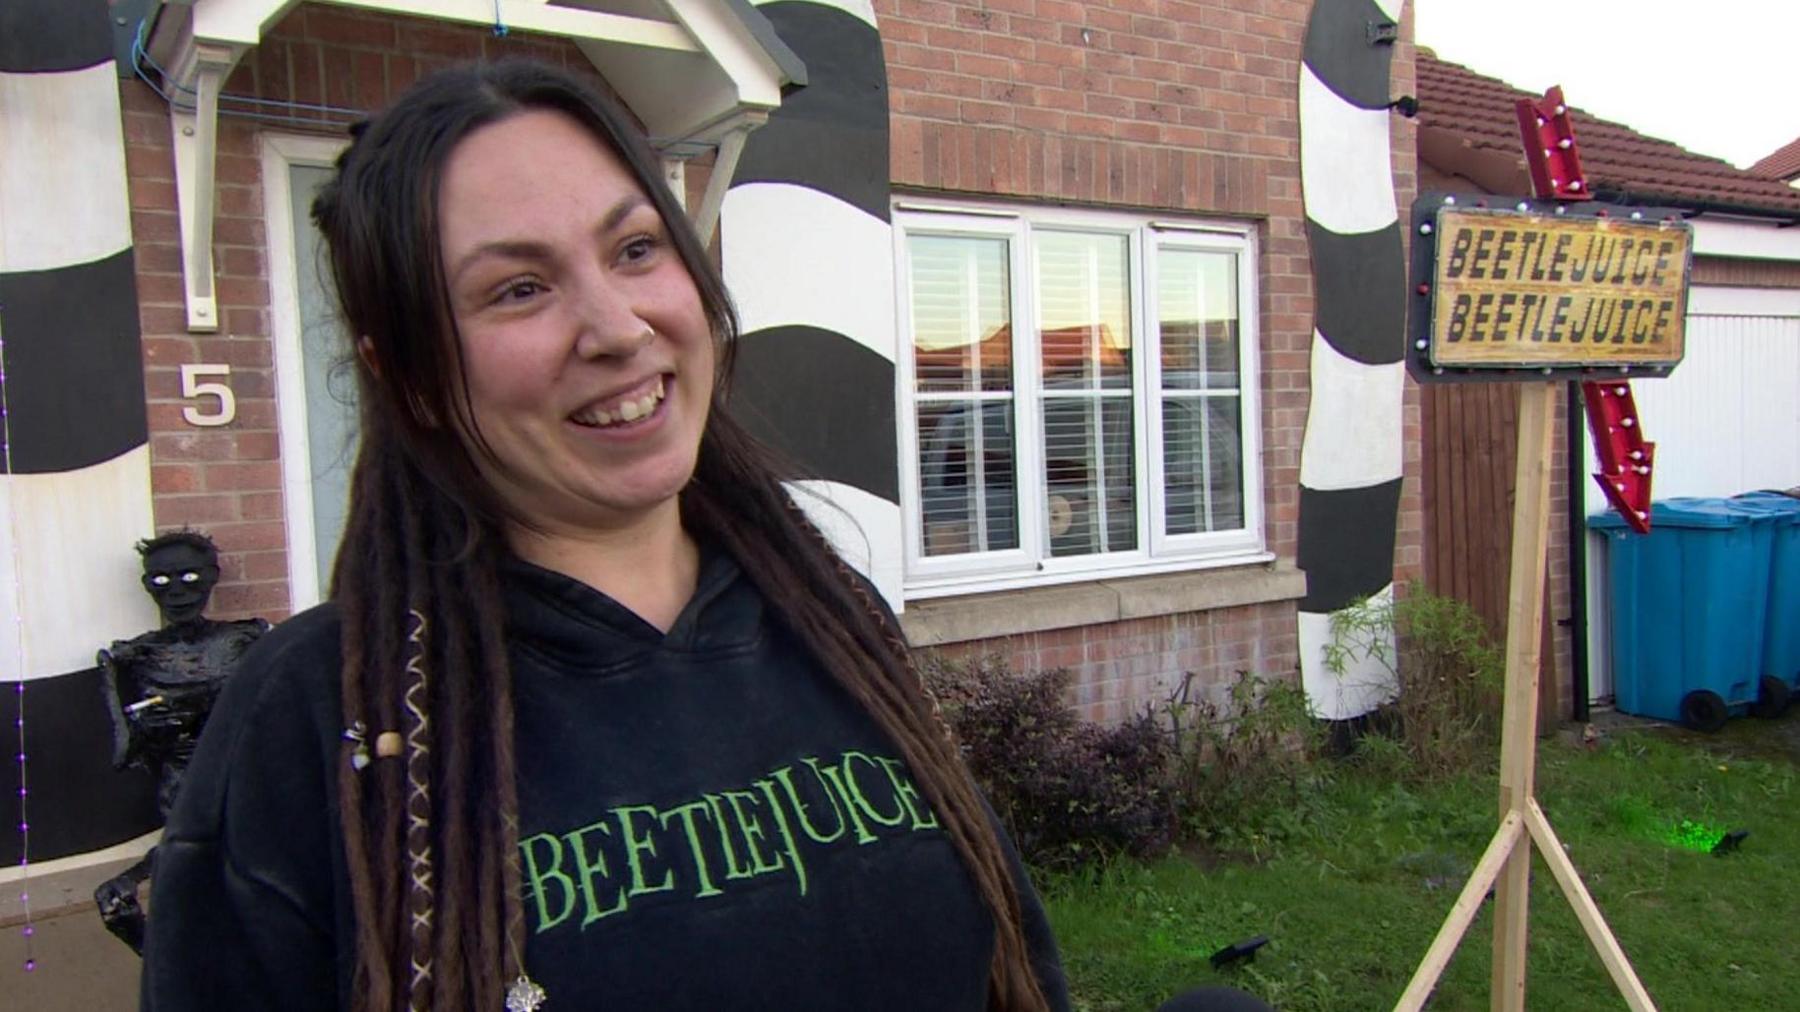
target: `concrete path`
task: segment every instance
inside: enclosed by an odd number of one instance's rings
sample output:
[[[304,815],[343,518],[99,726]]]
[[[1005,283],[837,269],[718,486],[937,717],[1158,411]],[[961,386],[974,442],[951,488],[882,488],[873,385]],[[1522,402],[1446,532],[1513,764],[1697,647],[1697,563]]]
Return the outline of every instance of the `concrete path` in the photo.
[[[19,882],[6,882],[0,889],[0,994],[0,1007],[37,1012],[129,1012],[137,1007],[140,960],[132,950],[105,930],[91,900],[92,889],[131,862],[123,861],[33,878],[28,886],[34,913],[31,952],[37,967],[28,973],[24,968],[27,951]]]

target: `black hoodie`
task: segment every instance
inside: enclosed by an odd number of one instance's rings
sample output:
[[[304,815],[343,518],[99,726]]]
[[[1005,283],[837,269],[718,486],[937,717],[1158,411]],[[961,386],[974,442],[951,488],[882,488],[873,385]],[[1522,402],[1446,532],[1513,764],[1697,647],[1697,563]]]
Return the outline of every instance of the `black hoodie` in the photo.
[[[666,634],[584,584],[521,562],[509,562],[504,580],[513,673],[528,973],[548,992],[548,1009],[983,1010],[993,928],[971,880],[891,742],[763,607],[761,597],[728,557],[708,557],[693,598]],[[339,615],[328,605],[303,613],[269,633],[246,657],[212,717],[157,852],[141,1002],[152,1011],[346,1007],[354,961],[353,920],[339,826],[336,764],[340,762]],[[1014,858],[1034,960],[1053,1009],[1069,1006],[1056,949],[1035,895]]]

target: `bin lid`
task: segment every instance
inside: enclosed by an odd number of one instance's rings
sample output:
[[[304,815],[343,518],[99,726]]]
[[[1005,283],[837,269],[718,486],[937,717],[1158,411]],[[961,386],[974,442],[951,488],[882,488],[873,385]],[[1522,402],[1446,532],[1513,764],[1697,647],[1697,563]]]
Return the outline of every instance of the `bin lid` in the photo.
[[[1670,528],[1726,529],[1743,526],[1762,518],[1760,514],[1735,508],[1727,499],[1696,497],[1680,497],[1653,503],[1651,514],[1652,531],[1658,526]],[[1590,528],[1604,530],[1627,528],[1626,520],[1615,512],[1609,511],[1601,514],[1590,515],[1587,522]]]
[[[1800,525],[1800,499],[1780,492],[1760,491],[1740,494],[1729,500],[1733,507],[1759,518],[1774,519]]]

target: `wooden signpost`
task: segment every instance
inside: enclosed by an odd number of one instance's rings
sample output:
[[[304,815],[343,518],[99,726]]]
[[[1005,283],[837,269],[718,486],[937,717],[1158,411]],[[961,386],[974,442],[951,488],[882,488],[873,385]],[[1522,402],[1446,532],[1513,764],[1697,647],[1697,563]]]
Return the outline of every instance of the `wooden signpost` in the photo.
[[[1413,209],[1412,373],[1422,382],[1512,381],[1521,385],[1506,643],[1506,664],[1499,787],[1499,826],[1395,1008],[1409,1012],[1422,1009],[1491,887],[1495,896],[1491,1002],[1496,1012],[1521,1012],[1525,1006],[1529,874],[1534,846],[1547,865],[1628,1007],[1637,1012],[1653,1012],[1655,1007],[1533,795],[1554,412],[1563,381],[1585,380],[1589,405],[1604,408],[1604,420],[1592,422],[1603,466],[1598,478],[1614,504],[1647,531],[1652,445],[1644,443],[1624,377],[1666,375],[1683,357],[1691,230],[1678,214],[1569,201],[1586,195],[1561,94],[1554,88],[1542,103],[1521,102],[1520,117],[1541,199],[1491,208],[1472,198],[1421,197]]]

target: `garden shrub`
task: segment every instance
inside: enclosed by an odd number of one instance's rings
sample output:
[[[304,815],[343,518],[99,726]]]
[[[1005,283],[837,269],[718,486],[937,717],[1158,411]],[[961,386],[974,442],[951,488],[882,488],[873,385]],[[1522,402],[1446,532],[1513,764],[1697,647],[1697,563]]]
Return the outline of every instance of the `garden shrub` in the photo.
[[[1456,599],[1432,594],[1415,587],[1398,600],[1370,599],[1332,615],[1333,642],[1327,647],[1326,667],[1342,673],[1354,660],[1375,659],[1395,677],[1399,692],[1383,719],[1372,723],[1403,745],[1408,770],[1418,778],[1439,779],[1482,767],[1493,760],[1498,737],[1504,669],[1504,652],[1494,644],[1484,622],[1468,605]]]
[[[1295,679],[1267,678],[1248,671],[1239,673],[1221,703],[1197,696],[1192,672],[1187,675],[1165,705],[1173,752],[1172,778],[1176,810],[1185,836],[1221,849],[1259,854],[1267,844],[1299,834],[1311,819],[1330,771],[1320,760],[1323,743],[1323,727],[1311,717],[1303,690]]]
[[[1067,867],[1122,853],[1141,855],[1167,846],[1171,839],[1172,813],[1167,784],[1171,750],[1168,736],[1148,712],[1111,728],[1081,720],[1069,707],[1066,696],[1073,675],[1066,669],[1017,673],[996,656],[958,662],[928,653],[919,658],[924,679],[939,699],[969,767],[1027,861],[1042,867]]]

